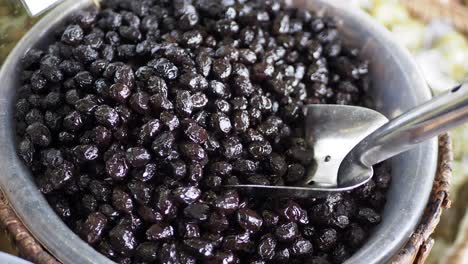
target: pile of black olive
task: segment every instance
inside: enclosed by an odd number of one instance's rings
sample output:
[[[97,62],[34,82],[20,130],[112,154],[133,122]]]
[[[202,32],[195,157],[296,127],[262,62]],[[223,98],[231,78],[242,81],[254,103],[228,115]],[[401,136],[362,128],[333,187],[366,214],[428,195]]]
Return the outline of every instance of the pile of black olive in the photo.
[[[17,91],[16,114],[19,155],[31,170],[40,189],[59,216],[84,240],[109,258],[120,263],[342,263],[364,243],[371,227],[379,223],[391,177],[388,168],[381,165],[376,168],[375,177],[367,184],[354,192],[330,194],[327,198],[299,200],[270,197],[260,198],[224,188],[223,185],[236,183],[283,185],[293,184],[304,176],[312,160],[313,149],[304,141],[302,105],[318,103],[364,105],[369,84],[367,62],[360,60],[358,51],[343,46],[334,20],[305,10],[288,8],[282,1],[206,0],[106,0],[101,11],[93,9],[79,12],[55,36],[56,40],[44,50],[32,49],[23,58],[22,86]]]

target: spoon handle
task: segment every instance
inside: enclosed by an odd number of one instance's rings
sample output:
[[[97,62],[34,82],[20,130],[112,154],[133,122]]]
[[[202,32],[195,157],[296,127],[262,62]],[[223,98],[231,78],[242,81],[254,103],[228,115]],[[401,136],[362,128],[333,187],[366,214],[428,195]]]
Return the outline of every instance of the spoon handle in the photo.
[[[468,121],[468,83],[465,83],[435,97],[423,104],[414,108],[383,125],[358,144],[354,150],[356,155],[364,165],[371,166],[394,156],[411,148],[416,144],[438,135],[448,130],[464,123]]]

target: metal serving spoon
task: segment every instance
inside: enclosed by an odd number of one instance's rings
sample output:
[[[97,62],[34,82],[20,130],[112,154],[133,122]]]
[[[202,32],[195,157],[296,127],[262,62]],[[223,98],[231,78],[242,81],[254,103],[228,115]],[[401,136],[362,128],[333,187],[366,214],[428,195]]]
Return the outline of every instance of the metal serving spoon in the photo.
[[[329,192],[350,190],[365,184],[373,175],[373,165],[388,159],[413,147],[417,144],[468,121],[468,82],[435,97],[427,102],[404,113],[390,121],[383,115],[371,109],[353,106],[333,105],[306,105],[303,110],[306,117],[305,126],[305,131],[307,143],[313,146],[315,163],[309,169],[307,176],[294,186],[234,185],[225,186],[270,195],[284,195],[303,198],[320,196]]]

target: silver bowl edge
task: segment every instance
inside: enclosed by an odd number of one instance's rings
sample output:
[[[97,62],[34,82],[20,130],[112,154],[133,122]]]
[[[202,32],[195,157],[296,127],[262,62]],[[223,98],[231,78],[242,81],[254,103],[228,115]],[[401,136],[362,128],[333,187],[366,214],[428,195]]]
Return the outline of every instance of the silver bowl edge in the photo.
[[[3,172],[0,176],[0,186],[18,215],[34,236],[58,259],[64,263],[80,263],[84,264],[113,263],[84,242],[69,229],[53,211],[35,185],[28,170],[20,161],[16,154],[12,115],[15,90],[18,86],[19,60],[27,50],[31,48],[31,44],[39,41],[39,45],[46,43],[45,37],[68,16],[76,10],[87,7],[91,4],[90,0],[68,0],[58,6],[38,22],[18,44],[8,57],[0,71],[0,124],[0,168]],[[341,33],[350,40],[350,45],[360,49],[365,58],[371,61],[371,75],[379,76],[380,80],[374,81],[372,92],[377,101],[377,108],[389,117],[393,117],[406,110],[429,99],[432,95],[417,67],[410,57],[409,53],[393,42],[390,34],[367,15],[339,0],[317,0],[313,1],[301,0],[288,0],[292,4],[338,17],[341,22],[339,26]],[[388,195],[388,201],[384,211],[382,223],[376,227],[368,241],[345,263],[380,263],[387,262],[409,238],[420,219],[428,200],[436,170],[437,158],[437,140],[433,139],[422,144],[413,150],[392,159],[393,182]]]

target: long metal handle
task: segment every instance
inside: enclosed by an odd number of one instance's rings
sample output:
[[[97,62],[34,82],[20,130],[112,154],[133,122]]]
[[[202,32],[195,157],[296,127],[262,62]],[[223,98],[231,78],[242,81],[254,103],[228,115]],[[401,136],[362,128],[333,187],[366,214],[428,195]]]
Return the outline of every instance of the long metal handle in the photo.
[[[452,89],[409,111],[390,121],[375,131],[366,138],[353,149],[355,157],[361,157],[360,160],[365,166],[371,166],[392,157],[413,147],[414,145],[440,134],[463,123],[468,121],[468,82]]]

